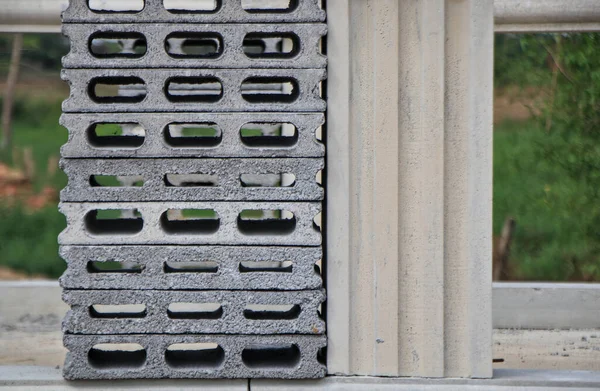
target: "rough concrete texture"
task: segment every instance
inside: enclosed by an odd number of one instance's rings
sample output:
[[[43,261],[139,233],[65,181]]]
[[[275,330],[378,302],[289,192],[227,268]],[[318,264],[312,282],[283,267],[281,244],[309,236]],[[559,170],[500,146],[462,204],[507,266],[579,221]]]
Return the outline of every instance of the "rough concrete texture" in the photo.
[[[121,335],[75,335],[65,334],[64,343],[69,351],[63,373],[66,379],[74,380],[79,379],[199,378],[317,378],[325,376],[326,370],[318,357],[320,349],[326,346],[326,336],[290,335],[267,336],[247,335]],[[140,344],[145,350],[146,354],[139,365],[131,365],[119,360],[105,360],[89,352],[96,344]],[[192,354],[166,354],[167,349],[174,344],[197,344],[200,343],[218,344],[224,353],[197,358]],[[267,351],[269,347],[280,348],[292,345],[290,354],[284,354],[280,351]],[[252,354],[242,353],[248,347],[259,353]]]
[[[299,247],[179,246],[61,246],[60,254],[69,266],[59,281],[65,289],[156,289],[162,290],[177,289],[241,290],[248,289],[273,290],[292,290],[317,289],[322,286],[321,276],[315,267],[322,257],[321,247]],[[115,272],[100,272],[101,268],[94,268],[89,262],[120,262],[125,267],[135,265],[139,267],[140,272],[125,272],[119,269]],[[195,269],[193,262],[204,262]]]
[[[317,173],[323,169],[323,159],[229,159],[110,159],[63,159],[60,163],[61,168],[68,176],[68,186],[61,191],[62,202],[107,201],[254,201],[266,200],[275,201],[318,201],[323,199],[324,190],[316,181]],[[99,175],[117,177],[135,177],[144,182],[142,186],[100,186],[92,177]],[[291,183],[284,183],[281,179],[282,174],[292,174],[296,180]],[[265,177],[258,174],[272,174]]]
[[[312,220],[321,212],[321,203],[315,202],[292,203],[286,202],[212,202],[135,203],[115,202],[89,203],[67,203],[61,202],[58,209],[67,217],[67,227],[59,236],[59,243],[65,245],[129,244],[232,245],[266,245],[319,246],[321,242],[321,233]],[[96,210],[130,210],[137,209],[143,220],[143,226],[140,232],[134,229],[124,231],[123,223],[132,223],[133,219],[123,218],[107,227],[103,224],[99,227],[89,220],[93,217],[89,212]],[[241,232],[238,217],[243,210],[265,210],[288,211],[294,215],[294,220],[286,213],[282,213],[284,218],[276,220],[273,226],[273,220],[262,220],[268,227],[263,226],[260,230],[256,229],[253,220],[248,220],[251,227]],[[187,224],[178,224],[176,220],[171,219],[170,227],[166,222],[168,209],[177,210],[214,210],[219,220],[203,218],[195,220],[195,227],[191,227]],[[179,228],[170,228],[176,224]]]
[[[164,8],[163,0],[145,0],[145,4],[142,10],[137,12],[100,12],[91,10],[88,6],[86,1],[80,0],[76,1],[70,1],[70,5],[62,14],[63,23],[75,23],[79,22],[94,23],[138,23],[157,22],[180,23],[249,23],[272,22],[277,23],[281,22],[290,23],[313,22],[321,22],[325,20],[326,14],[320,5],[322,0],[300,0],[294,8],[280,10],[268,9],[263,12],[256,10],[247,11],[242,5],[242,1],[238,0],[234,1],[228,0],[216,2],[216,9],[203,12],[193,11],[183,9],[171,11]]]
[[[178,113],[174,114],[164,113],[142,114],[133,113],[63,114],[59,122],[69,130],[68,142],[61,147],[61,156],[66,157],[269,157],[324,157],[324,145],[316,138],[316,131],[324,124],[324,117],[322,113],[306,114],[282,113]],[[96,123],[118,123],[139,124],[146,135],[141,146],[133,147],[100,146],[89,138]],[[169,124],[207,124],[221,131],[221,139],[216,145],[205,147],[186,145],[170,146],[166,140],[165,133]],[[247,125],[247,124],[281,123],[292,124],[296,127],[297,141],[283,145],[270,143],[258,146],[245,144],[240,137],[240,128],[255,128],[261,125]]]
[[[115,113],[126,112],[238,112],[242,111],[297,112],[317,112],[325,110],[326,104],[321,95],[320,82],[326,78],[326,71],[322,69],[212,69],[95,69],[63,69],[60,76],[70,84],[70,97],[64,101],[62,106],[63,112],[111,112]],[[141,101],[123,103],[123,93],[116,99],[107,98],[95,99],[90,95],[94,89],[93,82],[129,85],[134,79],[145,84],[130,90],[134,96],[140,96]],[[272,92],[263,89],[269,86],[284,88],[287,82],[298,84],[291,89],[276,96]],[[259,78],[261,82],[242,85],[246,79]],[[206,85],[214,86],[214,90],[206,92]],[[250,101],[243,97],[244,93],[251,95]],[[171,98],[167,96],[170,88]],[[189,94],[197,94],[195,98]]]
[[[137,24],[98,25],[94,24],[63,24],[63,32],[70,40],[70,52],[62,59],[63,67],[68,68],[241,68],[325,68],[327,60],[321,52],[320,41],[327,31],[326,24],[245,24],[240,25],[206,24],[202,25],[196,24],[187,25],[175,24]],[[91,53],[91,40],[97,37],[101,40],[102,34],[113,39],[131,39],[131,34],[142,34],[146,44],[146,53],[140,56],[124,55],[120,57],[112,56],[103,57]],[[247,35],[255,33],[264,34],[265,37],[289,36],[293,33],[294,46],[289,54],[283,52],[271,54],[249,56],[245,54],[244,40]],[[205,43],[215,43],[215,35],[220,40],[218,54],[202,57],[191,55],[184,56],[184,51],[170,55],[167,51],[167,41],[173,54],[176,41],[168,39],[172,33],[178,38],[188,38],[191,44],[198,44],[203,38]]]
[[[191,291],[171,290],[167,291],[151,290],[65,290],[63,294],[63,300],[72,307],[63,320],[63,332],[70,334],[212,334],[324,334],[326,325],[319,315],[319,306],[325,299],[324,292],[319,290],[287,291]],[[108,313],[94,312],[92,306],[109,305]],[[136,312],[126,314],[123,308],[111,307],[120,305],[138,305],[130,309]]]

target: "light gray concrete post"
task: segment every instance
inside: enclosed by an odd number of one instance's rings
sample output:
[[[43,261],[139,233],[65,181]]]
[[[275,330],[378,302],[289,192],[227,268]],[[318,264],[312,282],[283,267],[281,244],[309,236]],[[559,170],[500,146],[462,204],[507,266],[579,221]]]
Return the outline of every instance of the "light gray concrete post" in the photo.
[[[327,252],[328,328],[328,369],[331,374],[390,376],[453,377],[490,377],[492,372],[491,274],[492,116],[493,0],[328,0],[328,47],[329,55]]]

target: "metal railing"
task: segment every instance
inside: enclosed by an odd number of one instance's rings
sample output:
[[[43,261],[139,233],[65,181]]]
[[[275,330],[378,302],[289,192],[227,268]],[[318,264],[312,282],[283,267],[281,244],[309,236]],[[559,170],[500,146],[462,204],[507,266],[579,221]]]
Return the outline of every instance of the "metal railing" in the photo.
[[[495,27],[496,32],[536,32],[559,31],[600,31],[600,5],[597,0],[495,0],[494,5]],[[68,0],[4,0],[0,14],[0,32],[37,32],[56,33],[60,32],[60,13],[68,4]],[[120,4],[124,5],[135,0],[121,0]]]

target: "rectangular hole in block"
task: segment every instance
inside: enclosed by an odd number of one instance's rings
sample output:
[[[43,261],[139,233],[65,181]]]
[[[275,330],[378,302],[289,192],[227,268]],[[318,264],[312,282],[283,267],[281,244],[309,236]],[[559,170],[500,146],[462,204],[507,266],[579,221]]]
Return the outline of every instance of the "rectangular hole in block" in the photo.
[[[92,147],[97,148],[123,149],[138,148],[145,142],[145,129],[140,125],[136,123],[94,123],[87,130],[87,138],[88,142]]]
[[[297,8],[299,0],[242,0],[242,7],[246,12],[251,13],[288,13],[293,11]]]
[[[173,344],[169,346],[165,352],[165,360],[168,366],[178,369],[208,368],[213,369],[221,367],[225,358],[224,350],[217,344],[213,343],[183,343],[179,344]]]
[[[130,369],[141,368],[145,364],[147,357],[147,353],[143,346],[136,343],[103,343],[94,345],[88,352],[88,361],[91,367],[97,369],[126,370]]]
[[[320,211],[313,219],[313,228],[318,231],[322,231],[322,214]]]
[[[220,9],[222,0],[163,0],[163,4],[164,8],[170,12],[175,13],[212,13],[216,12]]]
[[[299,87],[297,82],[294,78],[280,77],[252,77],[243,81],[241,86],[242,98],[248,102],[257,104],[264,103],[292,103],[299,97]]]
[[[171,303],[168,307],[167,313],[169,318],[174,319],[218,319],[222,317],[223,313],[223,308],[220,303],[196,303],[181,302],[177,303]]]
[[[191,33],[178,32],[168,35],[165,41],[165,49],[170,56],[176,58],[197,58],[210,59],[219,57],[223,51],[223,38],[218,33]]]
[[[295,304],[293,305],[272,305],[250,304],[244,308],[244,318],[252,320],[289,320],[296,319],[300,315],[301,309],[300,305]]]
[[[299,53],[300,47],[300,41],[297,35],[293,33],[268,33],[257,32],[247,34],[243,41],[243,49],[245,54],[251,58],[268,58],[283,59],[295,57]]]
[[[139,187],[143,186],[144,182],[144,178],[140,176],[134,176],[100,175],[91,175],[89,181],[91,187]]]
[[[89,49],[92,55],[97,58],[140,58],[144,56],[147,50],[147,44],[146,39],[143,34],[135,33],[100,32],[92,35],[89,40]]]
[[[145,304],[128,304],[112,305],[96,304],[89,307],[89,313],[92,318],[111,319],[136,318],[144,318],[148,312]]]
[[[217,175],[207,174],[166,174],[164,177],[165,186],[170,187],[215,187],[219,186],[219,178]]]
[[[172,102],[208,103],[214,103],[220,100],[223,95],[223,88],[220,80],[213,77],[177,77],[167,80],[165,87],[165,91],[167,99]]]
[[[135,263],[112,261],[88,261],[86,268],[89,273],[134,273],[139,274],[145,269],[144,265]]]
[[[122,210],[114,209],[99,209],[89,211],[84,218],[85,227],[89,233],[97,235],[133,235],[139,233],[143,228],[144,223],[140,213],[137,209],[126,209]]]
[[[164,135],[165,141],[169,146],[179,148],[210,148],[218,146],[222,140],[222,130],[214,123],[169,123],[164,131]]]
[[[254,148],[287,148],[292,147],[298,142],[298,132],[296,127],[290,123],[245,123],[240,129],[240,135],[242,143],[247,147]]]
[[[209,209],[169,209],[162,214],[160,220],[162,229],[169,234],[212,234],[219,230],[220,223],[220,219],[216,211]]]
[[[124,103],[138,103],[143,101],[146,96],[146,86],[144,81],[140,77],[118,76],[113,77],[98,77],[91,80],[88,86],[88,95],[94,102],[103,104]]]
[[[129,0],[125,1],[121,0],[88,0],[88,5],[89,9],[95,12],[109,12],[121,12],[125,13],[136,12],[142,11],[145,5],[144,0]]]
[[[247,346],[242,352],[242,361],[246,367],[253,369],[269,369],[276,370],[282,368],[294,368],[300,363],[300,350],[296,344],[283,344],[255,344]]]
[[[218,264],[213,261],[180,261],[182,262],[174,261],[166,261],[164,264],[164,272],[167,273],[217,273],[218,269]]]
[[[237,225],[240,232],[246,235],[286,235],[291,233],[295,230],[296,224],[296,219],[293,213],[285,210],[251,210],[247,209],[242,211],[238,216],[237,221]]]
[[[239,263],[239,269],[240,273],[270,272],[283,273],[292,273],[293,269],[293,261],[243,261]]]
[[[278,174],[243,174],[240,176],[240,180],[242,187],[294,187],[296,179],[295,175],[291,173],[280,173]]]

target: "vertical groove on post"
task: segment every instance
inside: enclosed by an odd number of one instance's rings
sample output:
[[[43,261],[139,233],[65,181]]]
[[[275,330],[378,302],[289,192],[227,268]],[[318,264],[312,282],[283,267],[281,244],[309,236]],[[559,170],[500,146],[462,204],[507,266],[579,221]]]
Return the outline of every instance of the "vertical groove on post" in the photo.
[[[444,308],[445,338],[444,360],[445,364],[445,376],[478,377],[491,377],[492,371],[491,352],[491,264],[492,134],[493,0],[448,0],[446,11],[446,77],[445,94],[446,104],[445,181],[445,274],[444,283],[446,304]]]
[[[398,260],[400,267],[398,278],[399,291],[397,311],[400,317],[399,337],[400,375],[442,377],[444,373],[444,335],[444,232],[443,228],[444,188],[444,0],[406,2],[399,15],[400,35],[399,95],[400,99],[399,116],[399,198],[398,209],[400,230]]]
[[[361,373],[377,375],[393,375],[397,373],[397,331],[398,313],[396,307],[398,283],[397,240],[398,233],[397,196],[398,151],[397,112],[398,108],[397,87],[398,48],[397,44],[398,28],[397,22],[399,5],[396,0],[350,1],[350,55],[351,81],[350,110],[351,201],[350,205],[352,219],[350,240],[351,272],[351,306],[350,326],[351,360],[352,369]]]
[[[350,323],[350,271],[351,267],[349,246],[351,221],[349,204],[350,196],[350,150],[349,127],[350,108],[349,103],[350,92],[349,51],[349,5],[347,0],[327,0],[328,22],[327,48],[328,52],[328,100],[327,123],[328,129],[326,143],[328,149],[327,160],[327,221],[325,225],[327,238],[327,290],[330,296],[327,307],[327,321],[335,331],[328,334],[327,360],[328,374],[348,374],[353,373],[350,366]]]

